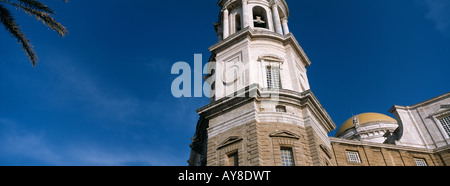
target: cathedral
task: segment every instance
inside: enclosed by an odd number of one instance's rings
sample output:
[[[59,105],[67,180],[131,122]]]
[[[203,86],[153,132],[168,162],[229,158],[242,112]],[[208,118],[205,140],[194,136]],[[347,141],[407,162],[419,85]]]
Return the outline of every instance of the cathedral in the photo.
[[[218,4],[221,8],[218,22],[213,25],[218,37],[218,42],[209,48],[211,55],[208,65],[208,74],[204,78],[210,86],[210,104],[196,110],[200,117],[191,146],[191,153],[188,162],[190,166],[446,166],[450,165],[450,93],[439,96],[411,106],[394,106],[389,110],[396,118],[377,113],[364,113],[351,117],[338,128],[322,105],[310,89],[306,68],[312,64],[288,27],[289,9],[285,0],[219,0]],[[327,134],[337,129],[336,137],[331,137]]]

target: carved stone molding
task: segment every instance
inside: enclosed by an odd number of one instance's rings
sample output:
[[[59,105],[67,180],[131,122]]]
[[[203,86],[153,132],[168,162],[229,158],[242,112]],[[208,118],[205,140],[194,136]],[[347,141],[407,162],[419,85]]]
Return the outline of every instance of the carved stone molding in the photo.
[[[232,136],[228,138],[221,143],[220,144],[218,147],[218,149],[220,149],[228,146],[241,141],[243,140],[243,138],[238,136]]]
[[[289,138],[299,140],[300,138],[300,136],[296,134],[289,131],[279,131],[274,133],[273,133],[268,136],[272,137],[287,138]]]

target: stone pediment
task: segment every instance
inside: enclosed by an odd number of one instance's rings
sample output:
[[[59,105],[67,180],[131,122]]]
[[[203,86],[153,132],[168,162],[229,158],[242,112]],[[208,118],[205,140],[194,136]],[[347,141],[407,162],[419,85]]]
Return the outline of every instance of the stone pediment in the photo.
[[[264,61],[273,62],[277,62],[284,63],[285,60],[282,58],[278,56],[274,55],[262,55],[264,56],[260,56],[258,59],[258,61]]]
[[[232,136],[228,138],[222,142],[220,144],[218,147],[218,149],[223,148],[232,144],[239,142],[243,140],[243,138],[238,136]]]
[[[450,104],[444,104],[446,105],[442,105],[432,114],[430,115],[433,116],[438,116],[438,117],[443,114],[448,114],[446,113],[450,112]]]
[[[292,132],[288,131],[278,131],[276,132],[271,134],[268,136],[273,137],[285,138],[298,139],[296,140],[300,139],[300,136]]]

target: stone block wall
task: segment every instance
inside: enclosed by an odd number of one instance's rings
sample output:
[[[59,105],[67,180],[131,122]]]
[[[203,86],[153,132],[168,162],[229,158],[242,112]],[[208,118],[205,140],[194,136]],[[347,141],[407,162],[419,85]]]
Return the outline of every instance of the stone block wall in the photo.
[[[332,144],[334,156],[337,166],[416,166],[415,159],[423,159],[428,166],[443,166],[447,165],[443,160],[450,157],[449,153],[443,153],[440,155],[432,151],[425,149],[406,147],[393,145],[370,143],[366,143],[354,141],[332,138]],[[354,163],[350,162],[346,153],[349,151],[358,153],[362,163]]]

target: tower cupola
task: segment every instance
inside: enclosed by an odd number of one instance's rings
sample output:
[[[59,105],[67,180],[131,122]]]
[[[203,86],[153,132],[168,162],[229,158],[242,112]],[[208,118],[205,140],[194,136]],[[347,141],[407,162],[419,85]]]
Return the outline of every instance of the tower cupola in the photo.
[[[268,31],[277,33],[281,35],[284,35],[289,33],[288,23],[289,11],[285,0],[219,0],[218,5],[222,8],[219,17],[219,22],[215,24],[215,28],[220,41],[241,30],[248,27],[255,29],[265,29]]]

